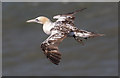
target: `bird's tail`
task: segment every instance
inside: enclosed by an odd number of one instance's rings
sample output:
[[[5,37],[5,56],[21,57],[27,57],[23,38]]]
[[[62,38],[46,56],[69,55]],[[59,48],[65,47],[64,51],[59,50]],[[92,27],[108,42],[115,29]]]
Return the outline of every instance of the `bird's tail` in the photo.
[[[74,39],[79,42],[83,44],[84,44],[83,41],[85,39],[96,37],[100,36],[104,36],[104,34],[98,34],[93,32],[89,32],[84,30],[80,30],[74,33]]]

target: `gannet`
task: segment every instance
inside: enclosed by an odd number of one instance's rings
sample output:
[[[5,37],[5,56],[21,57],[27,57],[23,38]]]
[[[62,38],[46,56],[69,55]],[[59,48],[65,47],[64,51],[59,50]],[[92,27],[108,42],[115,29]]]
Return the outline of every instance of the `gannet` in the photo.
[[[83,10],[87,8],[82,8],[84,9],[80,9],[70,13],[57,15],[52,18],[57,20],[54,22],[51,21],[51,20],[44,16],[40,16],[34,19],[32,19],[25,22],[29,22],[27,23],[31,22],[35,22],[38,23],[43,24],[43,31],[48,35],[50,36],[47,39],[41,43],[41,47],[44,53],[49,60],[53,63],[57,65],[58,65],[61,60],[61,53],[59,51],[58,47],[59,45],[63,40],[64,39],[67,37],[72,37],[77,41],[83,44],[83,39],[91,38],[92,37],[102,36],[105,34],[98,34],[93,32],[85,31],[87,30],[77,29],[79,28],[75,27],[74,22],[75,17],[74,15],[78,12]]]

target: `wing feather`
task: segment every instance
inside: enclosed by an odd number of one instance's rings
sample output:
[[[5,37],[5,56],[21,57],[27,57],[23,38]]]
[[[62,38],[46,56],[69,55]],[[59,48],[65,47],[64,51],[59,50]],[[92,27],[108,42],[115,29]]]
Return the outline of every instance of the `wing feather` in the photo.
[[[79,12],[83,11],[83,10],[87,8],[81,8],[83,9],[76,10],[76,11],[65,14],[60,14],[53,17],[53,19],[57,19],[57,21],[61,21],[65,23],[70,24],[73,26],[74,26],[75,15],[74,17],[74,15]]]
[[[61,43],[63,39],[66,38],[67,34],[64,33],[59,31],[59,33],[54,33],[49,36],[41,45],[41,47],[44,52],[44,53],[49,60],[53,63],[57,65],[58,65],[61,59],[61,54],[58,49],[58,47],[60,43],[60,41]],[[54,30],[53,29],[53,31],[54,31]]]
[[[86,8],[82,8],[84,9],[77,10],[73,12],[65,14],[57,15],[52,18],[57,19],[55,23],[55,25],[51,30],[51,34],[41,45],[41,47],[44,52],[44,53],[49,60],[53,63],[57,65],[58,65],[61,59],[61,54],[58,49],[58,47],[60,43],[60,41],[61,43],[63,39],[67,37],[67,36],[72,30],[73,28],[74,30],[74,22],[75,16],[73,15],[80,11],[84,10]]]

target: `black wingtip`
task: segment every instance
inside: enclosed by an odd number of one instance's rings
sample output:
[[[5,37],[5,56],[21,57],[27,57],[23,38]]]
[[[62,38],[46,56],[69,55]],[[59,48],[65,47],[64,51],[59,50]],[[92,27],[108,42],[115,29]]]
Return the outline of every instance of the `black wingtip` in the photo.
[[[84,10],[88,8],[83,8],[78,10],[77,10],[73,13],[75,14]]]
[[[81,8],[83,9],[79,9],[73,12],[67,14],[72,14],[73,15],[86,9],[88,8]]]
[[[51,52],[47,52],[47,54],[46,55],[49,60],[56,65],[59,65],[59,63],[61,59],[61,53],[52,51]]]

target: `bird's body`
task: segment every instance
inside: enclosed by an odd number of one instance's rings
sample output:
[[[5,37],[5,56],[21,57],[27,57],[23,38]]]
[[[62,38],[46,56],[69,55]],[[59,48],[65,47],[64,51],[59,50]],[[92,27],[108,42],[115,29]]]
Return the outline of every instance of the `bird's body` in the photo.
[[[44,53],[49,60],[53,63],[57,65],[58,65],[61,59],[61,54],[58,49],[58,47],[60,43],[60,41],[61,43],[63,39],[67,37],[74,37],[75,40],[83,44],[82,39],[83,37],[83,39],[99,36],[103,36],[103,34],[98,34],[91,32],[89,32],[84,30],[78,29],[76,26],[75,28],[74,21],[75,18],[74,15],[75,14],[78,12],[84,10],[83,9],[79,10],[78,10],[74,12],[66,14],[54,16],[53,18],[57,20],[54,22],[50,21],[47,17],[41,16],[31,20],[26,21],[29,22],[35,22],[43,24],[43,30],[47,35],[51,35],[43,42],[42,41],[41,47],[44,52]]]

